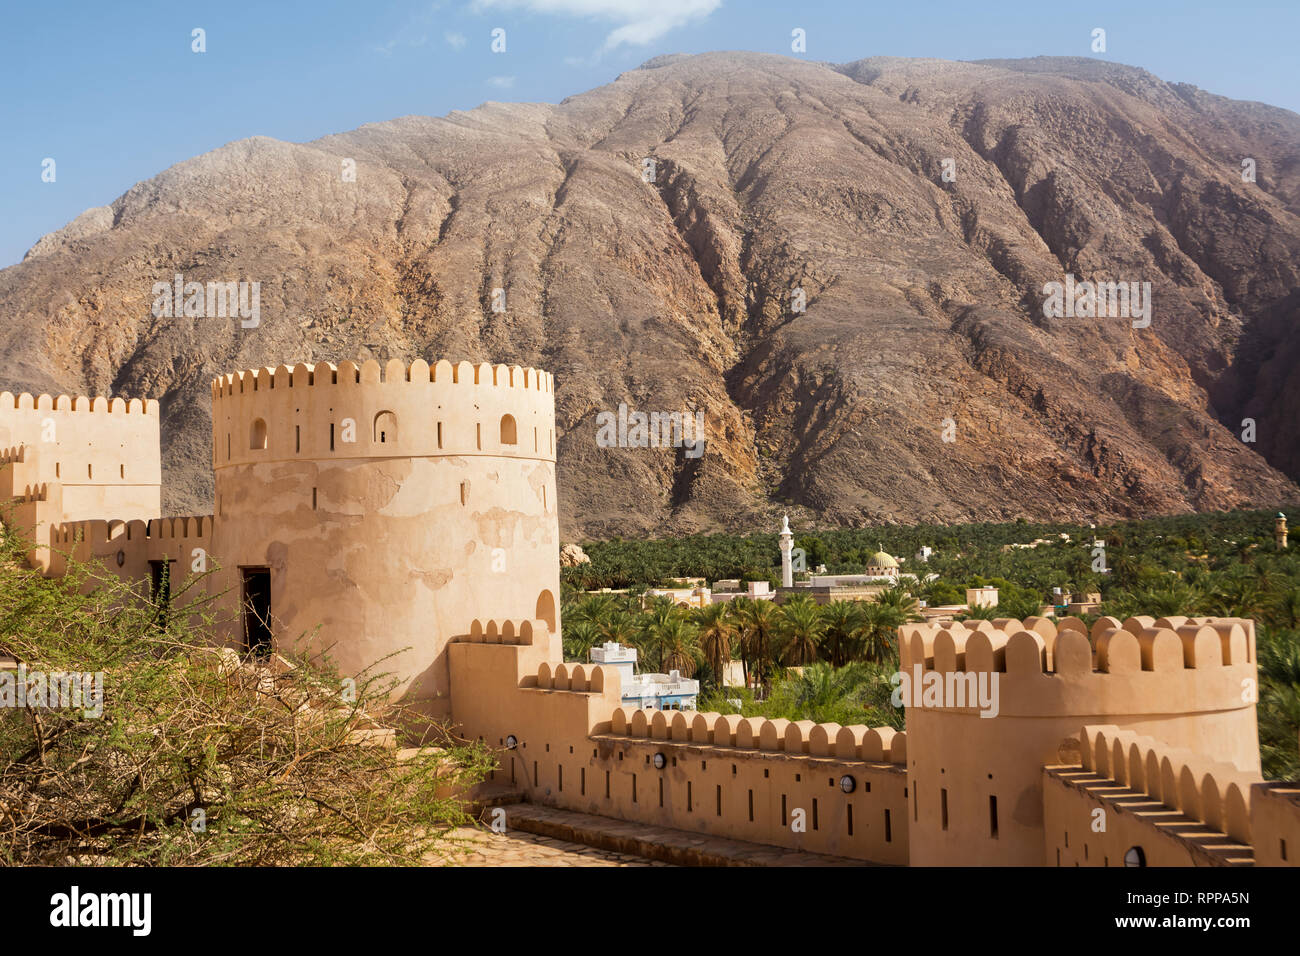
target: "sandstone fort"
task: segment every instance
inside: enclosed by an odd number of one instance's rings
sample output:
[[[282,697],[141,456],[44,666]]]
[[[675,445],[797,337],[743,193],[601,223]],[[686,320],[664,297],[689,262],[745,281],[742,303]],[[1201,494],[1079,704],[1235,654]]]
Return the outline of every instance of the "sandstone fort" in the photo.
[[[159,407],[156,401],[0,393],[0,498],[33,546],[28,560],[48,575],[63,574],[70,558],[94,562],[154,593],[192,580],[215,600],[222,637],[233,649],[329,655],[345,675],[381,666],[399,676],[402,700],[498,751],[493,784],[512,786],[534,803],[702,834],[880,864],[1071,866],[1295,865],[1300,858],[1300,785],[1262,781],[1257,729],[1255,622],[1236,618],[1101,618],[1090,627],[1072,617],[907,625],[899,630],[900,667],[909,674],[996,676],[997,713],[982,715],[974,701],[912,699],[904,730],[624,707],[617,667],[562,661],[554,383],[549,373],[513,365],[372,361],[255,369],[224,375],[211,383],[214,509],[209,515],[162,518]]]

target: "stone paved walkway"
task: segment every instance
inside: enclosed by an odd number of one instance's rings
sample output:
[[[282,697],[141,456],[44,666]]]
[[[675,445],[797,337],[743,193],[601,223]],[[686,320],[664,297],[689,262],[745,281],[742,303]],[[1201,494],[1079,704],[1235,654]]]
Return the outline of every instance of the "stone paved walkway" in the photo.
[[[519,803],[513,789],[479,795],[485,808],[500,808],[505,814],[505,833],[470,827],[455,830],[445,850],[426,859],[431,866],[527,867],[550,866],[657,866],[858,867],[875,865],[864,861],[792,850],[532,804]]]
[[[666,866],[670,864],[645,859],[640,857],[582,845],[519,830],[501,834],[482,829],[465,828],[455,832],[455,839],[463,842],[440,861],[430,860],[430,865],[485,867],[549,867],[556,866],[579,867],[621,867]]]
[[[517,804],[505,807],[509,832],[516,834],[525,831],[571,846],[579,843],[633,859],[649,858],[672,865],[705,866],[812,867],[858,867],[879,865],[854,859],[804,852],[587,814],[534,804]]]

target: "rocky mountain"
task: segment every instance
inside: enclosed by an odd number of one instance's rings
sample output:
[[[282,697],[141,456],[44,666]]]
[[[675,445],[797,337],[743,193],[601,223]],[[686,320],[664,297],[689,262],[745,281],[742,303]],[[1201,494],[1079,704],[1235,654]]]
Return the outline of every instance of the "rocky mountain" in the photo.
[[[22,263],[0,272],[0,388],[157,396],[164,406],[166,507],[177,513],[210,509],[209,379],[226,370],[298,361],[435,357],[538,365],[556,375],[562,526],[565,537],[751,528],[781,506],[826,523],[1141,515],[1280,503],[1300,496],[1300,115],[1164,82],[1142,70],[1082,58],[960,62],[874,58],[837,66],[745,52],[656,58],[605,86],[555,104],[488,104],[441,118],[410,116],[301,144],[249,138],[179,164],[39,241]],[[708,449],[698,458],[677,449],[601,448],[595,416],[622,403],[640,411],[704,411]],[[179,273],[188,281],[260,281],[260,325],[245,329],[237,319],[154,317],[153,286]],[[1044,313],[1045,285],[1075,280],[1150,283],[1150,321]],[[493,312],[493,289],[505,289],[505,312]]]

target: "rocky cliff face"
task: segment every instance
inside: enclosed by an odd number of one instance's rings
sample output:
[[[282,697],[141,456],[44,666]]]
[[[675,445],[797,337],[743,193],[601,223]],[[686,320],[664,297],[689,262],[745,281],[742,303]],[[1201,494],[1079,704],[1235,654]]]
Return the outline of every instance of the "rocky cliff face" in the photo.
[[[875,58],[838,66],[749,53],[662,57],[563,104],[490,104],[443,118],[407,117],[300,145],[256,137],[176,165],[38,242],[24,262],[0,273],[0,387],[157,396],[164,406],[165,504],[172,512],[210,509],[209,379],[224,370],[299,361],[436,357],[540,365],[556,375],[562,525],[565,537],[748,527],[782,502],[829,523],[1135,515],[1278,502],[1296,497],[1300,462],[1300,115],[1262,105],[1231,101],[1127,67],[1071,58],[971,63]],[[708,451],[600,447],[595,416],[622,403],[640,411],[704,411]],[[1043,286],[1066,277],[1151,283],[1150,327],[1120,317],[1045,316]],[[155,318],[153,283],[260,281],[260,326],[244,329],[236,318]],[[1241,441],[1242,419],[1255,419],[1255,442]],[[1254,160],[1256,182],[1242,182],[1242,160]],[[491,309],[496,288],[506,289],[506,312]]]

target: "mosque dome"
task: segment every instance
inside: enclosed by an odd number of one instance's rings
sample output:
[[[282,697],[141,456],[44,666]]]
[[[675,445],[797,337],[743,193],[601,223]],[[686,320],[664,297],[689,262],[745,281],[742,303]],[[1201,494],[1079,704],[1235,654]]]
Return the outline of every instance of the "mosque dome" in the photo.
[[[868,562],[868,568],[878,568],[897,569],[899,565],[896,559],[884,551],[878,551],[871,556]]]

